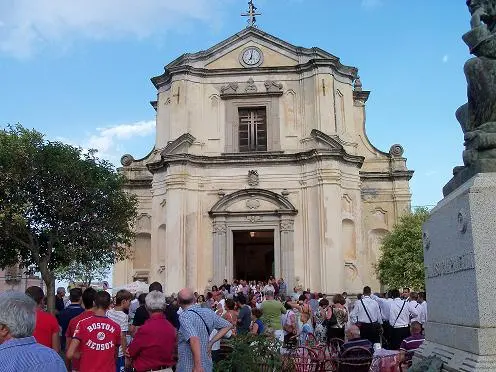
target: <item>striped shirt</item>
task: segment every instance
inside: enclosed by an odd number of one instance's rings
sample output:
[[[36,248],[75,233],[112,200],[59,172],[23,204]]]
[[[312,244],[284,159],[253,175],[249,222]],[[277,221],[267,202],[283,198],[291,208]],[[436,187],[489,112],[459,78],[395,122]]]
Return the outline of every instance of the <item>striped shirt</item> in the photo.
[[[0,345],[0,370],[3,372],[66,372],[65,364],[58,354],[54,350],[37,343],[34,337],[27,337],[25,338],[11,339],[5,342]]]
[[[116,310],[112,309],[107,311],[106,316],[110,319],[117,323],[121,328],[121,332],[127,334],[129,325],[129,318],[127,314],[120,310]],[[118,357],[120,357],[124,356],[124,352],[120,346],[118,353]]]
[[[413,355],[417,349],[421,346],[424,341],[424,337],[420,334],[415,334],[403,340],[400,346],[400,350],[405,351],[405,359],[406,361],[410,361],[412,359]]]
[[[198,337],[200,341],[201,357],[202,366],[205,372],[211,372],[213,369],[212,359],[208,356],[207,348],[210,334],[214,329],[219,330],[226,327],[231,327],[231,323],[219,316],[211,310],[206,308],[202,308],[198,305],[194,305],[189,308],[182,311],[179,317],[180,326],[178,334],[178,359],[177,372],[191,372],[194,366],[193,355],[191,350],[189,341],[191,337]]]

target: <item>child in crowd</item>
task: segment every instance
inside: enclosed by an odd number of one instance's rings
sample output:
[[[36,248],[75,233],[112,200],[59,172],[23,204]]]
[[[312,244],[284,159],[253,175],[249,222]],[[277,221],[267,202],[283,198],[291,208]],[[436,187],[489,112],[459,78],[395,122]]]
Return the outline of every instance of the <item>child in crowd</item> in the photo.
[[[125,357],[124,355],[127,348],[127,336],[129,328],[129,318],[127,313],[126,313],[129,309],[133,296],[129,291],[125,290],[119,290],[116,295],[114,308],[107,311],[106,315],[120,326],[121,332],[120,348],[118,354],[117,365],[116,372],[125,372]]]
[[[263,314],[262,310],[261,310],[257,308],[253,308],[252,310],[252,314],[251,319],[252,317],[252,322],[251,326],[250,333],[254,334],[259,335],[264,333],[265,328],[264,324],[261,319],[260,319]]]

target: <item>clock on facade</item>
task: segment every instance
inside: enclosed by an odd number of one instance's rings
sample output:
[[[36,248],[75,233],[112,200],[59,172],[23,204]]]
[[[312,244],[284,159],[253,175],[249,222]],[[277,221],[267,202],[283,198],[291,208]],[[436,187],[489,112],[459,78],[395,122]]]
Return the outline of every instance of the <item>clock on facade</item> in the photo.
[[[263,56],[262,52],[259,48],[253,47],[249,47],[245,49],[244,49],[240,56],[240,61],[243,66],[248,67],[253,67],[261,65],[263,61]]]

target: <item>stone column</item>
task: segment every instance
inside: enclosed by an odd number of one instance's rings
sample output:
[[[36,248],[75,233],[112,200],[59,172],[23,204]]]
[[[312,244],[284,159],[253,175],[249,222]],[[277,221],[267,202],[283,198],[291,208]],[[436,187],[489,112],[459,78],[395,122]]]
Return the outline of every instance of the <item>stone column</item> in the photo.
[[[227,246],[227,228],[225,220],[218,218],[214,220],[213,227],[213,284],[217,286],[222,284],[224,279],[226,278],[226,268]]]
[[[282,217],[280,224],[280,239],[281,261],[281,275],[287,284],[288,292],[292,290],[293,286],[295,273],[294,268],[294,221],[292,218]]]

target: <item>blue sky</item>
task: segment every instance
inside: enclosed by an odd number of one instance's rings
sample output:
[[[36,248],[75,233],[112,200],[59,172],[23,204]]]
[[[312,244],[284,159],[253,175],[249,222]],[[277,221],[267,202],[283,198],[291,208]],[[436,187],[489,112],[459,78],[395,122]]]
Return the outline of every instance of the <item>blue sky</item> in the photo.
[[[247,0],[92,0],[78,1],[56,0],[0,0],[0,125],[19,122],[44,133],[51,139],[60,139],[79,146],[99,148],[101,155],[116,163],[122,154],[129,153],[138,158],[148,153],[154,142],[154,112],[149,103],[155,96],[155,90],[149,79],[163,71],[163,66],[183,53],[203,50],[239,31],[247,25],[239,14],[247,9]],[[463,135],[454,115],[455,110],[466,101],[466,85],[462,66],[470,56],[461,36],[469,29],[469,16],[464,0],[255,0],[256,5],[263,14],[258,20],[261,29],[296,45],[308,47],[317,46],[341,58],[342,63],[358,67],[364,88],[372,91],[367,107],[367,133],[374,146],[386,151],[396,142],[404,146],[409,168],[416,170],[412,183],[413,205],[433,205],[442,197],[441,188],[451,177],[452,168],[461,163]]]

